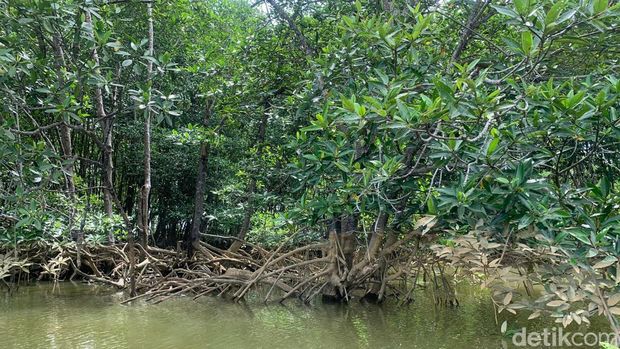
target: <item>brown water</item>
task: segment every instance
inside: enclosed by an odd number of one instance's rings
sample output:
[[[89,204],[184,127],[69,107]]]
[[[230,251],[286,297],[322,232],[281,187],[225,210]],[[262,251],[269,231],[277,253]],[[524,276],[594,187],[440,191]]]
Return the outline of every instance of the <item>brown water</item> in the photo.
[[[380,306],[364,304],[334,305],[316,304],[309,306],[300,305],[292,301],[285,306],[275,305],[266,306],[258,302],[236,303],[213,297],[205,297],[197,301],[186,298],[178,298],[157,305],[141,303],[125,306],[119,304],[125,296],[103,287],[71,283],[61,283],[54,288],[50,283],[22,287],[12,297],[2,293],[0,300],[0,348],[278,348],[419,348],[423,349],[460,348],[513,348],[510,338],[501,335],[494,319],[493,310],[487,293],[475,287],[461,287],[461,307],[450,309],[436,308],[422,290],[416,302],[403,308],[390,304]],[[549,325],[549,319],[527,325],[532,328]],[[518,321],[511,321],[511,326],[517,326]]]

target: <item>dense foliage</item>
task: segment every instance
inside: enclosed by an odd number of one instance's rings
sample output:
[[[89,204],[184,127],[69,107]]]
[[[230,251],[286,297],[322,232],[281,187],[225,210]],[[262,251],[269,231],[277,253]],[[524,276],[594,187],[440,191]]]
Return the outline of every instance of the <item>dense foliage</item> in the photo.
[[[508,264],[548,287],[543,298],[526,304],[538,314],[547,311],[564,323],[588,319],[582,306],[605,315],[618,330],[620,275],[620,158],[619,4],[609,0],[419,1],[268,0],[251,4],[241,0],[140,2],[136,1],[0,1],[0,214],[7,223],[0,230],[0,240],[10,246],[31,240],[68,241],[73,230],[86,231],[88,240],[99,243],[142,236],[149,244],[168,247],[202,238],[227,247],[231,236],[272,248],[291,235],[298,246],[334,235],[340,237],[349,281],[358,269],[352,255],[367,245],[369,258],[378,258],[397,241],[434,216],[436,223],[416,239],[431,245],[443,260],[493,278]],[[526,307],[513,289],[497,288],[496,304],[511,311]],[[467,248],[468,259],[459,254],[458,247]]]

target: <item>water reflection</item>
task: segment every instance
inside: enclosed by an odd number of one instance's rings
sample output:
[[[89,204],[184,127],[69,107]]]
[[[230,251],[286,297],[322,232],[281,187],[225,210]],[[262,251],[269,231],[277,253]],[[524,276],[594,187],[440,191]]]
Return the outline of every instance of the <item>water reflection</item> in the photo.
[[[400,308],[392,304],[378,306],[356,302],[350,305],[330,305],[316,304],[309,306],[289,302],[285,305],[264,305],[259,301],[235,303],[216,298],[203,298],[195,302],[188,298],[181,298],[154,305],[140,303],[127,306],[119,305],[123,295],[102,287],[64,283],[55,289],[49,284],[24,287],[11,297],[5,295],[0,301],[0,342],[4,348],[252,348],[417,348],[425,349],[458,348],[503,348],[505,340],[499,333],[488,294],[476,287],[461,287],[460,308],[435,308],[430,296],[420,290],[416,302]],[[534,328],[549,325],[549,320],[539,320],[528,325]],[[523,319],[511,319],[511,324],[518,326]]]

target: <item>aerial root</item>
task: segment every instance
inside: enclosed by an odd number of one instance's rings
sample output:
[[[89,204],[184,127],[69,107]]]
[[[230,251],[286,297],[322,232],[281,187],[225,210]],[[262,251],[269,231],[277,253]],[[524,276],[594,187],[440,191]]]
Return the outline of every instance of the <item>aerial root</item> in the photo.
[[[186,295],[196,299],[208,295],[218,295],[241,301],[252,290],[264,291],[264,301],[282,302],[294,296],[307,303],[320,294],[344,301],[374,293],[380,301],[390,295],[398,296],[401,304],[410,302],[420,272],[426,265],[434,271],[438,271],[431,279],[438,303],[457,304],[453,291],[442,269],[437,267],[431,253],[421,254],[413,252],[402,244],[386,246],[375,258],[369,259],[367,253],[360,248],[355,255],[354,261],[349,270],[340,248],[327,241],[286,250],[281,246],[272,252],[257,247],[233,252],[217,248],[202,242],[190,258],[185,251],[171,250],[154,247],[146,247],[136,244],[132,253],[127,244],[76,246],[72,243],[62,247],[39,243],[28,246],[21,246],[17,252],[32,262],[30,269],[31,275],[43,279],[57,281],[78,276],[84,280],[109,285],[122,290],[128,290],[132,285],[132,275],[136,295],[123,301],[123,305],[137,300],[158,303],[179,295]],[[413,284],[407,281],[413,275]],[[78,266],[78,250],[81,262]]]

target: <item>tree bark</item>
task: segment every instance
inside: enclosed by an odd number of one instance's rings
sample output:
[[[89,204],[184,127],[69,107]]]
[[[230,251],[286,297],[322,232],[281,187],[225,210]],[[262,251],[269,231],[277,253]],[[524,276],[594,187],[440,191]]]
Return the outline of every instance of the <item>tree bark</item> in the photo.
[[[356,236],[358,224],[358,214],[343,215],[340,234],[340,243],[342,250],[343,255],[345,260],[347,269],[351,270],[353,266],[354,253],[356,248]]]
[[[381,211],[378,216],[376,220],[370,242],[369,243],[368,252],[367,252],[369,261],[373,261],[377,256],[381,245],[383,241],[386,226],[388,217],[387,213],[385,211]]]
[[[350,283],[355,283],[358,276],[365,277],[366,269],[372,266],[377,260],[384,238],[386,225],[388,220],[388,215],[385,211],[381,211],[375,221],[371,238],[366,253],[366,257],[352,266],[346,280]]]
[[[103,131],[103,142],[104,146],[102,150],[102,160],[104,172],[104,178],[103,183],[111,183],[113,186],[113,160],[112,153],[113,149],[112,136],[112,129],[113,119],[106,114],[104,105],[102,89],[97,86],[94,91],[95,97],[96,113]],[[92,58],[95,63],[95,73],[100,75],[100,63],[95,38],[93,31],[93,26],[92,17],[90,12],[87,8],[85,11],[85,19],[89,36],[93,41],[94,46],[91,54]],[[113,204],[111,196],[111,190],[108,185],[104,185],[104,210],[108,218],[111,218],[113,214]],[[114,244],[114,235],[112,230],[108,230],[108,243]]]
[[[373,261],[377,259],[384,238],[388,215],[384,212],[380,212],[376,222],[372,237],[369,246],[368,254],[371,261]],[[384,299],[381,293],[381,289],[385,276],[386,258],[381,258],[378,262],[378,267],[374,274],[374,282],[368,292],[369,298],[374,300],[375,296],[377,301],[380,302]],[[396,236],[395,234],[391,234],[386,244],[387,245],[394,243]]]
[[[490,0],[478,0],[472,8],[467,21],[461,33],[458,45],[453,52],[452,56],[452,60],[458,60],[463,52],[466,48],[469,42],[475,31],[479,27],[484,23],[492,16],[494,12],[490,12],[489,14],[483,16],[483,14],[490,2]]]
[[[328,240],[329,242],[327,251],[325,253],[325,257],[328,258],[328,280],[329,286],[324,288],[322,294],[323,301],[332,302],[342,300],[342,285],[340,275],[340,270],[338,261],[339,251],[339,243],[338,232],[341,230],[341,226],[339,218],[333,218],[328,225]]]
[[[149,233],[149,199],[151,187],[151,111],[149,106],[145,110],[144,137],[143,136],[144,150],[144,183],[141,190],[140,211],[140,242],[143,246],[147,246]],[[148,27],[148,55],[153,58],[154,50],[153,16],[152,14],[152,3],[148,2],[147,5]],[[147,78],[149,83],[152,83],[152,78],[153,64],[151,60],[148,60],[147,67]],[[149,100],[152,89],[149,85]]]
[[[198,171],[195,188],[194,208],[191,231],[189,236],[188,253],[191,258],[193,251],[199,249],[200,234],[200,230],[202,222],[202,216],[204,212],[204,197],[206,189],[206,176],[208,161],[210,147],[208,141],[204,140],[201,145]],[[208,127],[208,123],[212,113],[213,102],[209,101],[208,100],[203,121],[204,128]]]
[[[59,126],[60,139],[62,152],[63,165],[62,167],[66,177],[66,181],[67,189],[69,196],[72,197],[75,195],[75,186],[73,178],[74,174],[73,169],[73,156],[71,135],[71,131],[69,127],[64,123]]]
[[[63,115],[63,119],[59,127],[59,135],[62,153],[63,164],[62,168],[66,179],[66,184],[68,195],[73,198],[75,194],[75,185],[73,179],[74,172],[73,169],[73,155],[71,134],[71,130],[67,125]],[[66,65],[64,51],[62,45],[62,39],[58,33],[54,33],[52,36],[52,45],[55,61],[55,68],[58,82],[64,89],[65,81],[62,70]]]

